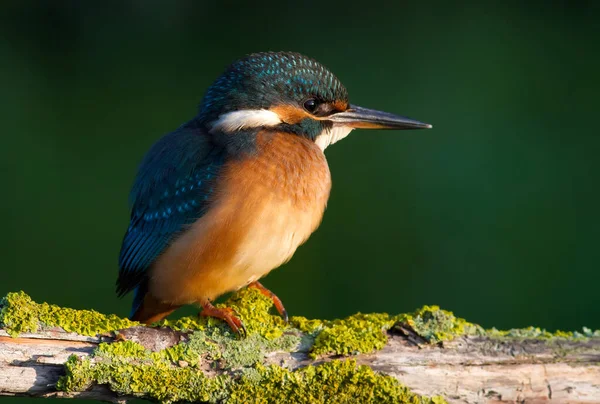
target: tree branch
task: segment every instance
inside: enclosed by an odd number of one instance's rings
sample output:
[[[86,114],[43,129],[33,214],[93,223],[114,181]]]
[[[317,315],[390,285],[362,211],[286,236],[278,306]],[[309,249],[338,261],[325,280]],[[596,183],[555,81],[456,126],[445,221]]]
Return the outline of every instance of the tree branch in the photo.
[[[503,333],[488,331],[480,335],[459,335],[450,340],[433,343],[418,332],[418,321],[398,321],[386,331],[383,347],[371,353],[360,353],[349,356],[359,365],[367,366],[378,374],[389,375],[420,396],[440,396],[452,403],[513,402],[545,402],[594,403],[600,399],[600,338],[595,333],[555,336],[533,329],[522,332]],[[190,333],[164,328],[132,327],[117,333],[107,333],[101,336],[88,336],[67,332],[57,327],[42,326],[40,331],[22,333],[16,338],[10,336],[5,329],[0,329],[0,395],[46,397],[87,398],[114,402],[139,397],[169,401],[171,396],[156,396],[114,388],[115,382],[98,383],[102,378],[83,386],[82,390],[57,391],[57,381],[66,374],[65,365],[69,360],[76,366],[83,363],[98,367],[107,363],[108,356],[98,352],[99,343],[108,348],[125,340],[145,347],[153,352],[163,352],[176,346],[194,346],[198,341],[213,342],[223,350],[216,359],[201,351],[202,360],[194,367],[193,360],[171,359],[168,365],[180,370],[187,369],[213,379],[219,377],[235,378],[246,377],[244,371],[258,365],[245,363],[231,367],[223,362],[237,363],[226,349],[239,349],[245,342],[216,333],[211,336],[205,330],[201,341]],[[314,356],[315,334],[287,328],[285,334],[299,341],[289,350],[264,346],[258,356],[261,369],[272,365],[293,371],[311,366],[344,361],[346,357],[333,352]],[[145,367],[148,357],[135,356],[118,351],[110,366],[116,369],[119,362]],[[167,389],[173,388],[171,379],[154,381]],[[231,338],[231,345],[222,345],[219,338]],[[230,397],[222,395],[212,400],[220,401]]]

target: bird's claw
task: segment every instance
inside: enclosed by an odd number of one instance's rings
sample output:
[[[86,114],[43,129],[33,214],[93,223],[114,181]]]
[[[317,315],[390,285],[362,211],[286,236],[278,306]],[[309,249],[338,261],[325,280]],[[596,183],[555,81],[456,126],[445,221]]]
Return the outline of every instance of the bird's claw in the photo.
[[[288,315],[286,310],[281,300],[272,292],[260,283],[261,282],[255,281],[257,282],[249,283],[248,287],[254,288],[261,292],[265,296],[272,300],[275,307],[278,312],[282,317],[286,323],[289,321]]]
[[[221,319],[225,321],[229,326],[232,330],[235,333],[241,338],[247,337],[247,331],[243,323],[236,315],[233,309],[227,307],[223,308],[217,308],[209,302],[202,304],[203,310],[199,315],[203,317],[211,317]]]

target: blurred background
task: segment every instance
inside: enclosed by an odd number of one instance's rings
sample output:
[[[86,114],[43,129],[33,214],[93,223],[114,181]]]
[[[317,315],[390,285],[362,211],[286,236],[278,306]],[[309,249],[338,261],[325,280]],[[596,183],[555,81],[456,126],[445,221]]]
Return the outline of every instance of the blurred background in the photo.
[[[288,264],[268,276],[263,283],[279,295],[292,315],[326,318],[342,317],[358,312],[409,312],[424,304],[437,304],[485,327],[511,328],[535,325],[550,329],[600,328],[600,189],[600,138],[597,127],[600,87],[600,2],[454,3],[444,2],[346,3],[313,2],[305,6],[290,2],[244,4],[191,1],[162,2],[141,0],[120,2],[47,1],[3,3],[0,19],[0,90],[2,128],[0,158],[2,224],[0,295],[23,289],[37,301],[127,315],[131,298],[117,300],[114,289],[121,238],[128,224],[128,193],[141,158],[153,142],[193,116],[205,89],[235,59],[254,51],[293,50],[312,56],[330,68],[348,88],[352,103],[406,115],[435,125],[433,130],[408,132],[353,132],[349,138],[327,149],[334,185],[323,224]],[[189,308],[175,315],[195,313]]]

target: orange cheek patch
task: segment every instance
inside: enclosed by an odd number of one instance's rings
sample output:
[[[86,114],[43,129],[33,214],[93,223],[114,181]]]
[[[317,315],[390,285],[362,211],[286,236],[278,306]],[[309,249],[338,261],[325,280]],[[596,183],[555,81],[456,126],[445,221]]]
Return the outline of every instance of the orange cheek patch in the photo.
[[[349,105],[347,101],[338,100],[334,102],[333,102],[332,106],[335,111],[339,111],[339,112],[347,110]]]
[[[270,111],[275,112],[279,117],[282,121],[288,124],[296,124],[302,121],[303,119],[311,117],[309,113],[297,107],[290,105],[281,105],[270,108]]]

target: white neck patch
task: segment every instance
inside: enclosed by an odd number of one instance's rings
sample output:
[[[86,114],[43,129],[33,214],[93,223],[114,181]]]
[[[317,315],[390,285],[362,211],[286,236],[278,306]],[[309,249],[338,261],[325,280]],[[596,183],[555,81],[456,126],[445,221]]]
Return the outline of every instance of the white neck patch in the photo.
[[[316,137],[315,142],[323,151],[330,145],[335,143],[340,140],[346,137],[354,129],[346,126],[334,126],[333,128],[324,130],[320,135]]]
[[[242,110],[229,112],[220,116],[212,125],[210,132],[219,131],[230,133],[246,128],[251,128],[267,126],[273,126],[282,122],[279,117],[275,112],[264,109],[258,110]]]
[[[246,128],[267,127],[271,127],[283,123],[275,112],[265,109],[259,110],[242,110],[229,112],[221,115],[217,120],[213,122],[210,132],[220,131],[226,133],[232,133]],[[354,129],[346,126],[336,126],[325,130],[315,138],[315,142],[323,151],[330,145],[335,143],[344,138]]]

